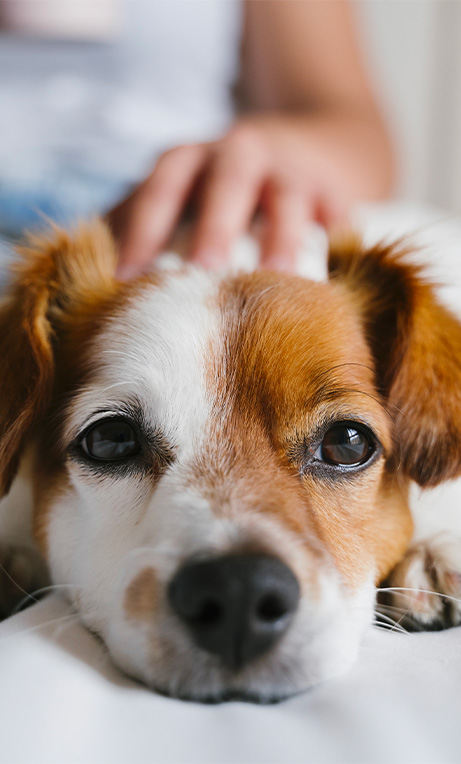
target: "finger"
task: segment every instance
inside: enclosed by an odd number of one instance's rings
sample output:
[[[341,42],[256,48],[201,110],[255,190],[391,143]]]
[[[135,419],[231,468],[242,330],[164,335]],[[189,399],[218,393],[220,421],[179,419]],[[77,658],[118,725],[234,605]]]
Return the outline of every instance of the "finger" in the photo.
[[[129,278],[140,273],[167,242],[182,211],[192,188],[205,161],[206,145],[195,145],[180,147],[164,154],[159,160],[152,174],[135,193],[130,201],[130,206],[127,216],[127,224],[122,234],[117,274],[119,278]]]
[[[206,267],[217,267],[225,265],[228,259],[230,247],[233,241],[247,229],[257,205],[266,168],[265,158],[259,143],[245,142],[239,141],[224,141],[218,152],[212,160],[206,177],[200,212],[191,253],[191,260]]]
[[[262,246],[260,267],[269,270],[283,271],[294,273],[296,266],[296,257],[301,241],[307,215],[306,210],[306,199],[300,190],[284,184],[274,183],[265,192],[265,200],[266,228]]]
[[[328,230],[335,229],[345,229],[350,225],[349,216],[349,208],[345,200],[334,197],[331,195],[319,197],[313,210],[312,219]]]

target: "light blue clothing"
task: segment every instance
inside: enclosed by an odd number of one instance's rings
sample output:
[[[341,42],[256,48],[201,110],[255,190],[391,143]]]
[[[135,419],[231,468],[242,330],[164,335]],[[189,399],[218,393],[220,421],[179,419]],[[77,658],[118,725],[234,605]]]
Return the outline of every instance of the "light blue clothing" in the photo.
[[[41,212],[64,224],[106,209],[134,184],[148,173],[157,155],[167,148],[181,143],[213,139],[226,129],[233,117],[232,86],[237,73],[240,37],[241,9],[239,0],[123,0],[124,21],[119,38],[112,42],[72,42],[0,35],[0,232],[15,235],[39,221]]]

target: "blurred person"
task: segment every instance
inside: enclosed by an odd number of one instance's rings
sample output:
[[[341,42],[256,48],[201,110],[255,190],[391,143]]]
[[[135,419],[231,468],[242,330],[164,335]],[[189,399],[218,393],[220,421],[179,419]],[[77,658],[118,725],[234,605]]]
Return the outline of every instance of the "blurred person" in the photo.
[[[191,260],[213,268],[225,264],[233,240],[248,228],[257,211],[263,220],[262,266],[291,271],[305,221],[314,220],[328,226],[343,218],[354,201],[381,198],[389,193],[393,176],[392,148],[359,52],[352,9],[347,0],[55,0],[0,0],[0,66],[6,118],[0,128],[0,143],[9,161],[0,163],[0,228],[11,231],[29,223],[30,211],[41,210],[53,217],[70,219],[112,206],[130,187],[135,189],[109,213],[109,220],[120,243],[119,277],[128,278],[144,270],[167,243],[186,206],[194,205],[196,221],[190,251]],[[147,179],[139,182],[155,161]],[[240,108],[236,114],[235,91]]]

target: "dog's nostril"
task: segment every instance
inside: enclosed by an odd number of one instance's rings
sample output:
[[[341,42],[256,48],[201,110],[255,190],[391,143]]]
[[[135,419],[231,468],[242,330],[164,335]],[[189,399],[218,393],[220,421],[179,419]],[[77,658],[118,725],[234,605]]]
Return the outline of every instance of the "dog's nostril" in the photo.
[[[259,619],[269,623],[277,621],[287,615],[289,609],[285,603],[275,594],[269,594],[263,598],[258,605],[256,612]]]
[[[223,616],[223,608],[217,601],[209,600],[203,603],[202,603],[196,615],[191,618],[190,621],[203,626],[213,626],[220,622]]]

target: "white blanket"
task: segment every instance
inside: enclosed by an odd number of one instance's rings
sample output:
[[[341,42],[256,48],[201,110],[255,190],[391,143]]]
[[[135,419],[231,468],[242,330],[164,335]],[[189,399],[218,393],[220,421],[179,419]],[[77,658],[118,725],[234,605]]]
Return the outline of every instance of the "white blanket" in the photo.
[[[124,676],[113,666],[103,645],[82,627],[64,600],[55,594],[0,625],[0,763],[112,763],[245,764],[252,763],[277,764],[327,762],[449,764],[461,761],[461,627],[443,632],[408,635],[371,629],[365,638],[357,664],[347,676],[274,706],[258,706],[236,702],[215,706],[186,703],[159,696]],[[418,237],[430,242],[426,254],[438,279],[446,283],[442,296],[455,308],[461,309],[461,223],[451,221],[428,227]],[[444,216],[418,209],[389,206],[366,213],[367,239],[411,230]],[[461,526],[460,486],[453,485],[442,491],[431,492],[425,502],[428,526],[435,527],[445,511],[445,525],[456,515]]]
[[[53,596],[3,624],[0,629],[0,701],[1,717],[0,760],[6,763],[72,763],[143,764],[148,762],[179,764],[277,764],[326,762],[360,764],[417,763],[450,764],[461,761],[460,733],[461,719],[461,627],[443,632],[407,635],[371,629],[365,638],[358,663],[348,675],[275,706],[263,706],[234,702],[213,707],[169,699],[151,692],[120,674],[110,661],[103,645],[78,623],[63,600]]]

